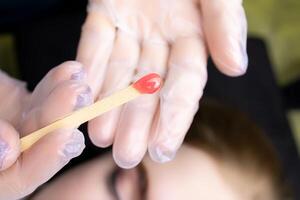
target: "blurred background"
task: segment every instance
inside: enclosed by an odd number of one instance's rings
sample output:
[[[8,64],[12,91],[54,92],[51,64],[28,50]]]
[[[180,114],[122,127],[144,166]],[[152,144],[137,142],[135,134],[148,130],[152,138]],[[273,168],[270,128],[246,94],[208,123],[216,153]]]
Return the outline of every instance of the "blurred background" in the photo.
[[[83,21],[85,16],[86,0],[71,1],[65,0],[45,0],[41,1],[27,0],[0,0],[0,68],[15,77],[25,80],[30,79],[28,73],[37,73],[38,75],[29,82],[29,88],[32,89],[38,80],[50,67],[68,59],[74,59],[78,39],[80,32],[80,25]],[[288,160],[287,165],[292,165],[299,162],[299,157],[296,152],[300,153],[300,0],[244,0],[244,4],[248,18],[249,32],[249,38],[259,39],[262,44],[264,53],[261,56],[268,60],[267,64],[272,72],[271,79],[261,79],[266,81],[273,80],[278,90],[279,101],[276,101],[278,107],[282,108],[283,112],[276,112],[283,121],[287,119],[288,128],[287,133],[291,130],[291,134],[285,137],[292,137],[286,140],[283,150],[279,148],[278,152],[283,151],[281,160]],[[250,58],[250,63],[255,66],[256,60],[260,56],[254,56],[254,60]],[[65,39],[73,41],[66,48],[64,41]],[[275,146],[280,146],[280,136],[274,142]],[[24,66],[28,67],[31,66],[31,71],[24,73]],[[49,54],[42,48],[55,49]],[[258,71],[256,71],[256,76],[263,76],[262,72]],[[272,101],[272,97],[268,96],[265,102]],[[46,66],[44,69],[39,69],[40,64]],[[62,27],[72,32],[64,31],[60,31]],[[257,113],[258,118],[265,114]],[[293,156],[289,157],[289,152],[293,152]],[[294,172],[292,172],[288,175],[292,177]],[[293,179],[300,179],[298,176]],[[276,130],[276,125],[273,121]],[[39,59],[32,59],[36,57]]]
[[[244,3],[248,19],[249,31],[249,37],[253,36],[261,38],[265,41],[271,60],[276,80],[280,88],[281,88],[285,105],[288,108],[286,113],[293,131],[295,139],[297,140],[298,148],[298,152],[300,149],[300,114],[299,110],[300,92],[300,40],[299,42],[300,34],[300,1],[296,0],[287,0],[283,1],[279,0],[244,0]]]

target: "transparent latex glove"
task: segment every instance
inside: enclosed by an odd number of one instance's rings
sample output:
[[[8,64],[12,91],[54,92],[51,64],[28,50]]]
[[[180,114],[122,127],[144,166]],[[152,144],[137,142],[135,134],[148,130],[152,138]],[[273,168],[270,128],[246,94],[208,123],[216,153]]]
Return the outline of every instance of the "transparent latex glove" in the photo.
[[[88,86],[84,83],[85,75],[82,65],[76,62],[66,62],[50,71],[37,86],[33,93],[28,93],[25,88],[25,84],[11,78],[0,72],[0,172],[0,199],[11,200],[19,199],[31,193],[39,186],[48,180],[59,170],[73,158],[79,155],[83,151],[84,145],[84,138],[81,132],[74,127],[74,129],[64,129],[53,132],[43,138],[36,143],[29,149],[20,154],[20,138],[52,122],[59,117],[67,114],[77,109],[92,103],[92,93]]]
[[[211,55],[219,70],[228,76],[237,76],[245,73],[248,62],[246,50],[247,24],[245,15],[241,0],[90,0],[88,8],[88,15],[83,27],[77,56],[77,60],[83,63],[88,72],[88,80],[93,92],[95,99],[100,99],[129,84],[145,73],[154,72],[161,74],[165,79],[165,83],[159,95],[155,96],[144,96],[120,108],[103,115],[89,122],[88,127],[90,138],[98,147],[105,147],[113,144],[113,155],[116,162],[120,167],[129,168],[136,166],[141,160],[148,149],[153,160],[160,162],[171,161],[180,146],[198,108],[198,102],[201,97],[207,78],[207,57]]]

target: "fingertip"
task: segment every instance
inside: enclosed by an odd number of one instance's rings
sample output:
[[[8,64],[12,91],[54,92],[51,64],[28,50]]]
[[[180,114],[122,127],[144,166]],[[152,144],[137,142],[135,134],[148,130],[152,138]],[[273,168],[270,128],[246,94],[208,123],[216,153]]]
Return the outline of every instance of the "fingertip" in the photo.
[[[89,86],[79,81],[73,81],[69,80],[61,83],[56,86],[51,92],[48,96],[46,100],[42,103],[41,108],[37,110],[38,122],[39,126],[44,126],[63,116],[65,116],[70,113],[74,111],[78,110],[93,103],[93,99],[92,92]]]
[[[242,38],[244,37],[238,37],[233,39],[229,39],[233,37],[225,37],[224,39],[220,39],[220,35],[216,35],[214,40],[210,44],[209,42],[210,52],[213,60],[219,70],[220,71],[226,75],[231,76],[233,77],[242,75],[247,71],[248,63],[248,58],[246,41],[247,40]],[[218,39],[219,36],[219,41]]]
[[[136,167],[141,161],[146,152],[146,147],[144,151],[139,145],[135,145],[123,144],[123,141],[118,141],[118,140],[114,142],[113,149],[113,157],[117,165],[122,168],[126,169],[130,169]]]
[[[107,148],[112,145],[113,141],[112,141],[111,137],[99,137],[96,135],[101,135],[101,132],[99,132],[96,134],[95,135],[92,131],[90,135],[89,133],[89,135],[93,144],[98,147],[103,148]]]
[[[19,135],[12,125],[4,121],[0,120],[0,171],[4,170],[10,167],[17,159],[20,153],[20,144]]]
[[[219,71],[228,76],[234,77],[239,76],[240,76],[246,73],[248,66],[248,57],[247,53],[241,53],[241,55],[239,56],[213,56],[213,59]]]
[[[93,144],[98,147],[102,148],[106,148],[110,146],[111,144],[112,146],[113,140],[111,136],[107,134],[103,134],[103,133],[99,131],[91,130],[89,127],[89,136]]]
[[[113,156],[118,166],[122,168],[128,169],[132,168],[136,166],[140,163],[144,156],[147,151],[147,146],[149,135],[150,128],[152,123],[152,116],[154,115],[157,101],[151,98],[143,98],[136,102],[132,102],[126,105],[123,110],[120,119],[114,140],[113,151]],[[138,104],[138,106],[135,105]]]
[[[203,1],[203,22],[205,34],[209,51],[215,63],[217,68],[223,73],[229,76],[239,76],[245,73],[247,69],[248,63],[247,48],[247,21],[245,13],[242,4],[235,1],[229,2],[228,3],[224,1],[222,6],[218,6],[210,1]]]
[[[111,145],[112,145],[114,137],[114,130],[116,126],[116,125],[112,119],[111,120],[109,116],[106,115],[110,113],[105,113],[104,115],[99,117],[92,120],[88,123],[88,133],[90,137],[93,144],[99,147],[104,148],[108,147]]]
[[[83,133],[77,129],[76,129],[72,132],[71,136],[68,141],[64,146],[62,150],[61,151],[62,156],[63,154],[63,159],[68,162],[70,160],[74,158],[79,156],[83,151],[85,147],[85,139]]]
[[[151,146],[153,147],[149,147],[148,150],[150,157],[152,160],[158,163],[166,163],[171,161],[175,158],[176,154],[176,151],[174,151],[162,146]]]
[[[118,151],[114,150],[113,151],[113,158],[115,162],[120,168],[127,169],[131,169],[135,167],[140,163],[142,159],[138,157],[132,156],[122,156]]]

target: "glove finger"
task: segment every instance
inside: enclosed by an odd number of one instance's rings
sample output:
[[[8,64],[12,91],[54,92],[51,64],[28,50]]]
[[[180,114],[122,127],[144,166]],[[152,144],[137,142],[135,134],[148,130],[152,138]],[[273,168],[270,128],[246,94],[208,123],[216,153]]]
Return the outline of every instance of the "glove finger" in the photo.
[[[127,168],[131,168],[137,165],[142,159],[147,150],[148,140],[152,123],[159,101],[158,95],[145,95],[125,105],[124,107],[116,134],[113,147],[113,155],[116,162],[120,167]],[[165,74],[168,57],[169,48],[166,42],[154,43],[151,41],[146,41],[143,45],[136,78],[138,78],[148,73],[153,72],[157,73],[163,76]]]
[[[24,136],[40,128],[45,126],[66,115],[78,109],[88,105],[92,103],[92,94],[90,88],[86,85],[81,82],[77,81],[66,81],[57,85],[57,87],[53,89],[43,103],[38,107],[30,111],[26,118],[23,122],[20,133]]]
[[[165,83],[160,93],[160,109],[158,117],[154,126],[154,130],[149,141],[148,149],[151,157],[154,161],[161,162],[166,162],[173,159],[177,150],[181,144],[186,133],[198,108],[198,102],[202,94],[207,78],[207,71],[206,67],[207,61],[207,55],[204,43],[200,37],[192,37],[190,38],[183,38],[177,39],[172,47],[169,62],[169,69]]]
[[[246,70],[248,65],[248,58],[246,50],[247,30],[247,23],[245,13],[242,4],[241,0],[226,1],[226,0],[217,1],[213,0],[208,1],[206,0],[200,0],[203,14],[203,25],[210,53],[219,70],[225,74],[231,76],[235,76],[243,74]]]
[[[61,64],[49,71],[45,77],[44,77],[36,87],[31,96],[31,104],[28,106],[26,110],[28,111],[33,108],[39,106],[54,88],[60,83],[65,81],[70,80],[84,81],[86,77],[86,74],[83,67],[81,63],[73,61],[68,61]]]
[[[115,45],[109,63],[104,84],[98,99],[100,99],[128,86],[132,79],[137,63],[139,55],[139,50],[140,50],[138,41],[130,36],[120,31],[117,34]],[[101,147],[106,147],[112,144],[121,109],[123,107],[119,107],[105,114],[90,121],[88,125],[89,135],[94,144]]]
[[[77,60],[83,64],[87,72],[88,76],[88,82],[92,90],[95,97],[101,89],[104,79],[108,61],[112,51],[114,45],[115,35],[115,28],[112,23],[106,15],[102,12],[98,10],[91,10],[89,13],[83,26],[80,40],[77,53]]]

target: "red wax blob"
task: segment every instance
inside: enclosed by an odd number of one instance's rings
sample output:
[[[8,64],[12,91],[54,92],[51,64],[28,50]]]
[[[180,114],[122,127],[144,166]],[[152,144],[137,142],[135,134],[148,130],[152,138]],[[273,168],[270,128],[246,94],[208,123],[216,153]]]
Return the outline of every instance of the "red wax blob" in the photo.
[[[160,76],[159,75],[155,73],[151,73],[143,77],[137,81],[133,84],[133,87],[141,93],[144,94],[150,94],[154,93],[159,90],[162,84],[162,80]]]

